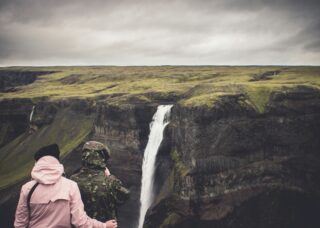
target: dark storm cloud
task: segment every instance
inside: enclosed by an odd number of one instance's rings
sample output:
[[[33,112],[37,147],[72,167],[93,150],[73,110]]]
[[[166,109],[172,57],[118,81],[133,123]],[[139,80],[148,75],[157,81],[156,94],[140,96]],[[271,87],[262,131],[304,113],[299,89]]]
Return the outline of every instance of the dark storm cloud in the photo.
[[[300,41],[303,42],[306,38],[307,40],[305,46],[306,50],[310,51],[319,52],[320,55],[320,21],[317,22],[317,23],[308,27],[304,30],[298,35],[298,40],[300,37]]]
[[[320,49],[320,1],[310,0],[301,1],[295,0],[227,0],[214,1],[206,0],[99,0],[22,0],[0,0],[0,65],[35,65],[86,64],[149,65],[168,64],[316,64],[320,63],[319,53]]]

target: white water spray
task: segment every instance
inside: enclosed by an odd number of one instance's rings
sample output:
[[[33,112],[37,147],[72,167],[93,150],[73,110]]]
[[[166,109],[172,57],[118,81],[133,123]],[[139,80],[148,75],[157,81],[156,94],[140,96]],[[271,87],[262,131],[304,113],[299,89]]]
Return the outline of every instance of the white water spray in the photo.
[[[31,124],[32,120],[35,108],[35,104],[32,108],[32,111],[31,111],[29,119],[29,120]]]
[[[165,128],[169,122],[169,118],[170,112],[172,105],[160,105],[157,109],[156,113],[154,114],[153,119],[150,125],[150,132],[148,142],[144,154],[142,169],[142,182],[140,200],[140,212],[139,223],[138,227],[142,228],[144,223],[145,215],[148,209],[151,205],[153,201],[153,188],[154,180],[155,164],[157,153],[163,138],[163,132]]]

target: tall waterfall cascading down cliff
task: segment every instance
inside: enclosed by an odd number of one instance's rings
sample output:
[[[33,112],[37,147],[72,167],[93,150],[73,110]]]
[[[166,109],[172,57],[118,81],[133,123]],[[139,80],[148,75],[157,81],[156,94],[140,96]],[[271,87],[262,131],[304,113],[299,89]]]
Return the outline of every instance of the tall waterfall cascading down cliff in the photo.
[[[157,110],[153,117],[152,121],[150,125],[150,132],[148,142],[144,152],[144,155],[142,169],[142,176],[140,202],[140,212],[139,223],[138,227],[142,228],[144,223],[145,215],[148,209],[151,205],[153,200],[153,189],[154,179],[155,165],[157,153],[163,138],[163,132],[165,128],[169,123],[170,111],[173,105],[159,105]]]

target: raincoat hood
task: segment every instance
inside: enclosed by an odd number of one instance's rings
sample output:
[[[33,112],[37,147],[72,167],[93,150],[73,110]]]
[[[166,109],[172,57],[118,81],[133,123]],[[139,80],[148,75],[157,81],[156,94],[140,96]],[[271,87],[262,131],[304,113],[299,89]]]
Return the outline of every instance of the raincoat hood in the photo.
[[[44,156],[37,161],[32,170],[31,175],[33,179],[39,183],[44,184],[53,184],[57,182],[61,177],[64,172],[64,168],[62,164],[55,158],[51,156]]]

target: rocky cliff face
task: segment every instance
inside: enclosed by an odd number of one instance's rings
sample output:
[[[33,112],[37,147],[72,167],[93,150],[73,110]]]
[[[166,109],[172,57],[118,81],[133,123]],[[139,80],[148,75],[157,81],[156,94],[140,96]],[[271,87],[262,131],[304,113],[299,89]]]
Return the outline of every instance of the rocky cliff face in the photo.
[[[319,176],[320,168],[320,142],[318,138],[320,131],[320,95],[319,91],[303,87],[300,87],[290,92],[279,92],[272,94],[265,113],[260,114],[242,102],[243,98],[241,94],[233,96],[227,96],[211,109],[203,108],[187,108],[176,105],[173,109],[171,126],[165,137],[173,143],[161,151],[158,167],[158,176],[162,177],[157,200],[155,204],[148,212],[145,227],[230,227],[234,228],[243,227],[267,227],[320,227],[320,222],[316,215],[320,208],[320,180]],[[172,172],[167,171],[167,167],[173,167]]]
[[[0,102],[1,109],[0,110],[0,147],[1,147],[15,138],[24,132],[28,130],[29,124],[28,120],[32,109],[32,102],[28,99],[21,99],[19,100],[5,100]]]

